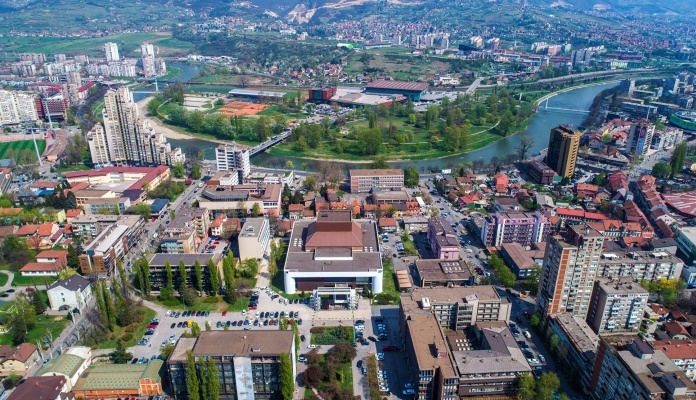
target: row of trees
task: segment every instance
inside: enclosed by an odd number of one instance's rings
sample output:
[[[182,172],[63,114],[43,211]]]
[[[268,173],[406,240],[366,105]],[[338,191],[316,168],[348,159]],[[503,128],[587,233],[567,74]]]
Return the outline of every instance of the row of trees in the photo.
[[[218,400],[220,391],[219,370],[212,357],[207,357],[207,360],[199,359],[197,362],[189,349],[186,354],[186,384],[189,400]]]
[[[282,265],[286,252],[287,244],[283,240],[279,241],[271,240],[271,252],[269,260],[268,269],[269,275],[271,280],[276,276],[279,271],[279,265]]]
[[[669,164],[664,162],[658,162],[652,166],[652,175],[658,178],[666,179],[674,176],[680,172],[684,167],[684,163],[688,150],[686,142],[683,142],[676,145],[670,159]]]
[[[489,264],[496,274],[500,280],[503,286],[509,288],[513,286],[516,282],[516,275],[506,266],[504,262],[499,256],[495,255],[491,255],[489,258]]]

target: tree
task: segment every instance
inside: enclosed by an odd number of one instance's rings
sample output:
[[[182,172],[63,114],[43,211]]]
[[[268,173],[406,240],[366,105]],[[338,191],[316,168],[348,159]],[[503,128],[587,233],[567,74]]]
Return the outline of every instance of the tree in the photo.
[[[150,205],[144,202],[141,202],[132,207],[133,212],[142,216],[145,220],[149,220],[151,217],[151,210]]]
[[[78,274],[77,270],[69,267],[63,269],[58,272],[58,279],[60,280],[64,280],[69,278]]]
[[[534,377],[530,374],[524,374],[519,378],[518,385],[519,389],[518,394],[520,400],[534,400],[535,394],[535,387],[536,383]]]
[[[140,265],[142,280],[143,278],[141,289],[145,295],[149,295],[151,291],[151,284],[149,276],[149,268],[150,270],[149,261],[144,257],[139,258],[139,265]]]
[[[534,313],[530,318],[530,325],[534,328],[538,327],[540,325],[541,321],[541,317],[540,313]]]
[[[186,354],[187,361],[186,362],[186,384],[188,395],[189,400],[200,400],[200,388],[198,374],[194,357],[191,350],[188,350]]]
[[[169,260],[165,260],[165,271],[167,282],[167,286],[168,286],[172,288],[174,287],[173,282],[173,274],[171,266]]]
[[[240,276],[244,278],[249,279],[254,278],[258,274],[259,266],[258,260],[254,258],[250,258],[244,260],[241,264],[240,272]]]
[[[313,364],[308,366],[303,375],[303,386],[309,387],[316,388],[319,383],[324,377],[323,371],[319,365]]]
[[[285,164],[285,168],[290,170],[294,169],[294,164],[291,160],[287,160]]]
[[[378,154],[382,145],[383,141],[381,130],[377,128],[367,129],[361,129],[356,132],[356,139],[361,156],[362,155],[374,155]]]
[[[280,371],[281,393],[283,397],[283,400],[292,400],[294,392],[294,379],[290,357],[287,353],[283,352],[280,355]]]
[[[166,360],[174,349],[174,345],[169,342],[167,342],[164,346],[160,348],[160,355],[162,359]]]
[[[517,148],[519,156],[519,160],[521,161],[525,159],[527,155],[530,151],[534,144],[534,140],[531,136],[521,135],[520,138],[520,143]]]
[[[681,142],[675,146],[675,148],[670,160],[671,168],[671,176],[678,174],[683,168],[684,162],[687,152],[687,147],[686,142]]]
[[[415,166],[413,164],[405,169],[404,170],[404,182],[405,186],[418,186],[419,182],[419,174]]]
[[[20,344],[26,341],[27,335],[29,330],[33,329],[36,322],[36,311],[30,301],[24,297],[18,296],[11,303],[8,308],[15,308],[14,312],[7,314],[7,319],[5,323],[11,335],[14,344]]]
[[[386,159],[387,158],[381,155],[376,157],[375,157],[371,163],[370,162],[369,168],[374,169],[387,169],[391,168]]]
[[[108,287],[105,278],[101,282],[102,287],[101,289],[107,313],[107,321],[112,332],[116,325],[116,312],[114,302],[111,293],[110,289]]]
[[[312,175],[308,175],[305,179],[304,181],[304,185],[305,185],[308,191],[312,191],[316,190],[317,185],[317,181],[316,177]]]
[[[14,235],[7,235],[5,238],[0,249],[0,254],[5,262],[9,264],[11,270],[17,271],[32,259],[34,258],[35,254],[28,246],[26,241],[23,240]]]
[[[560,382],[558,377],[555,373],[549,372],[544,372],[540,377],[536,385],[536,399],[541,400],[553,400],[556,392],[560,387]]]
[[[253,217],[257,217],[261,215],[261,208],[258,202],[254,202],[251,212]]]
[[[200,296],[203,292],[203,282],[202,271],[202,267],[199,261],[197,259],[194,263],[194,267],[196,282],[196,286],[198,290]]]
[[[211,289],[210,294],[212,295],[216,295],[220,288],[219,278],[217,265],[215,263],[211,258],[208,264],[208,274],[209,276]]]
[[[669,177],[672,172],[673,168],[669,165],[663,162],[659,162],[655,164],[654,165],[652,169],[652,175],[657,178],[661,178],[665,179]]]
[[[191,168],[191,170],[190,177],[195,180],[201,179],[202,175],[201,167],[197,164],[193,164]]]
[[[218,368],[214,361],[212,357],[208,357],[206,366],[207,384],[208,399],[213,400],[219,400],[220,385]]]
[[[190,307],[194,305],[197,297],[197,291],[192,288],[185,286],[180,289],[179,292],[180,297],[183,304]]]
[[[47,307],[47,306],[42,297],[42,295],[40,291],[33,291],[30,295],[31,303],[34,308],[36,314],[38,315],[42,314],[46,311]]]
[[[132,354],[126,351],[123,344],[122,340],[118,340],[117,345],[115,350],[109,354],[111,360],[116,364],[126,364],[133,358]]]
[[[179,262],[178,274],[179,272],[179,286],[178,290],[181,292],[183,288],[187,287],[187,273],[185,263],[183,259]]]
[[[330,349],[327,353],[327,358],[329,358],[333,361],[339,364],[351,362],[353,358],[357,355],[357,350],[348,343],[346,342],[339,342]]]
[[[185,172],[185,168],[182,162],[177,162],[172,168],[172,174],[173,174],[175,178],[181,178],[184,176]]]
[[[197,322],[194,321],[191,327],[191,334],[193,337],[197,337],[200,336],[201,332],[201,329]]]
[[[68,253],[67,258],[67,266],[73,269],[77,269],[80,267],[79,258],[79,257],[75,248],[72,244],[69,244],[67,249]]]

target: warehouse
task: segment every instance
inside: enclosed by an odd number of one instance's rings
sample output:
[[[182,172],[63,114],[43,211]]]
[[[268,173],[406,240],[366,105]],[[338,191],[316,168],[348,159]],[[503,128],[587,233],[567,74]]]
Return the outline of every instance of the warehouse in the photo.
[[[414,82],[387,80],[376,80],[371,82],[365,86],[365,93],[401,95],[408,97],[414,101],[421,101],[421,96],[425,94],[428,87],[428,84],[424,82]]]

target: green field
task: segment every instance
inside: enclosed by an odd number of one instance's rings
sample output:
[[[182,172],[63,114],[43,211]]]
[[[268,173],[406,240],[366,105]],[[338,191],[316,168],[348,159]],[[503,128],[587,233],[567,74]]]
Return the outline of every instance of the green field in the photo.
[[[9,150],[14,150],[18,152],[24,150],[30,150],[33,152],[35,152],[34,144],[32,140],[23,140],[19,141],[9,142],[4,142],[0,143],[0,159],[6,158],[6,155]],[[43,154],[44,149],[45,151],[46,144],[45,140],[37,140],[39,150],[39,154]]]
[[[28,332],[26,342],[34,344],[38,341],[47,337],[47,329],[51,332],[53,338],[57,339],[60,334],[68,323],[66,316],[60,316],[38,315],[36,319],[36,323],[33,329]],[[0,335],[0,345],[12,345],[12,336],[8,334]]]
[[[47,284],[49,285],[57,280],[57,276],[23,276],[18,273],[16,273],[12,282],[12,286],[28,286],[43,285]]]
[[[22,37],[6,36],[0,38],[0,47],[5,51],[12,51],[17,53],[26,52],[34,52],[51,54],[62,53],[84,53],[103,56],[103,45],[108,42],[116,42],[119,46],[119,52],[121,56],[139,57],[140,51],[139,44],[147,42],[160,47],[160,55],[166,56],[173,53],[184,52],[193,49],[193,44],[173,39],[171,32],[153,32],[151,33],[135,33],[123,34],[94,38],[84,38]]]
[[[414,160],[431,159],[449,156],[456,154],[442,150],[436,145],[431,142],[425,129],[419,129],[407,123],[404,118],[395,118],[392,122],[397,129],[398,133],[414,133],[413,141],[400,146],[384,143],[385,150],[379,153],[389,160]],[[352,161],[371,161],[375,156],[361,156],[350,150],[340,154],[335,153],[331,144],[326,141],[323,145],[315,149],[309,148],[303,152],[298,152],[294,147],[293,143],[283,142],[271,148],[270,154],[277,156],[289,156],[314,159],[332,159]],[[488,123],[480,126],[471,126],[470,144],[463,153],[482,148],[502,138],[501,136],[491,132],[495,123]],[[361,119],[347,124],[347,128],[363,129],[368,127],[368,120]],[[340,138],[350,146],[354,146],[355,142],[349,139]]]

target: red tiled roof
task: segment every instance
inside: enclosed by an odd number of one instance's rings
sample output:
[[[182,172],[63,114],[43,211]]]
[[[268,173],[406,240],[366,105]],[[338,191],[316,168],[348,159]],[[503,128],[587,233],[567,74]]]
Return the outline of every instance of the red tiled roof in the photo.
[[[47,237],[51,235],[53,231],[54,227],[54,223],[44,223],[39,226],[38,231],[38,235],[41,237]]]
[[[673,337],[677,335],[682,335],[689,336],[689,334],[685,327],[680,323],[676,321],[673,321],[669,322],[664,322],[663,326],[665,330],[669,335],[671,337]]]
[[[68,254],[68,250],[47,250],[40,252],[36,257],[37,259],[42,258],[63,258],[63,257],[67,258]]]
[[[15,234],[18,236],[31,236],[35,234],[39,229],[39,225],[35,224],[26,224],[28,225],[21,226],[19,229]]]
[[[59,262],[31,262],[24,265],[20,270],[20,272],[56,272],[62,269]]]
[[[15,348],[13,352],[1,361],[10,360],[16,360],[25,363],[29,360],[30,356],[36,351],[37,351],[37,347],[35,345],[28,343],[22,343]]]
[[[83,211],[79,209],[70,209],[66,210],[66,217],[71,218],[76,217],[82,215]]]
[[[378,225],[381,227],[395,227],[397,226],[397,222],[396,219],[392,218],[380,218],[378,221]]]
[[[304,209],[304,205],[300,204],[290,204],[288,207],[288,211],[290,212],[297,211],[301,211]]]
[[[663,341],[660,340],[652,342],[647,342],[656,350],[660,350],[669,358],[673,360],[682,359],[696,359],[696,345],[690,340],[675,340]]]

